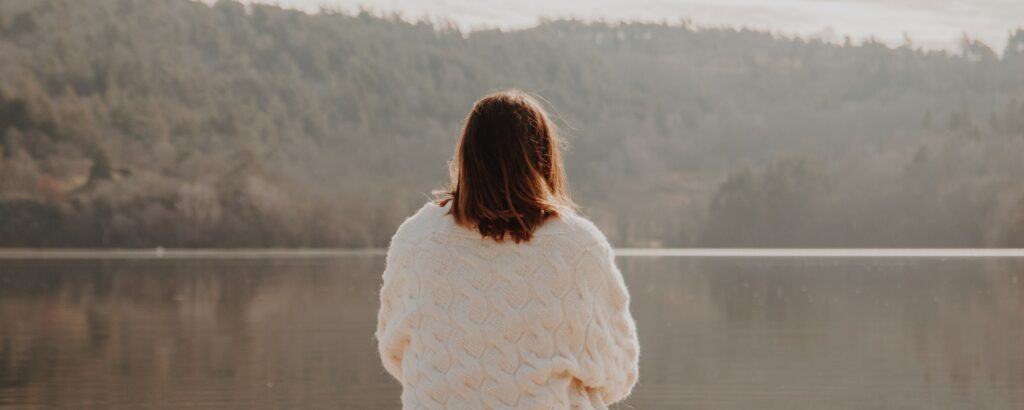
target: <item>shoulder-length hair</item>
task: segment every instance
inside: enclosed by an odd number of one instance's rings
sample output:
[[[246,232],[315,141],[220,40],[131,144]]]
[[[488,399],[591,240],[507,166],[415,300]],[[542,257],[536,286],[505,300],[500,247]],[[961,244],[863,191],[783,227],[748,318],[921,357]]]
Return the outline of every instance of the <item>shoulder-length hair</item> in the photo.
[[[571,212],[576,208],[569,195],[561,154],[562,141],[554,125],[539,103],[529,95],[519,90],[509,90],[488,95],[477,101],[468,115],[453,159],[450,163],[450,187],[446,190],[436,192],[439,196],[438,204],[442,206],[450,202],[451,206],[448,212],[458,225],[477,230],[481,235],[499,242],[510,236],[516,243],[529,241],[538,227],[548,219],[562,212]]]

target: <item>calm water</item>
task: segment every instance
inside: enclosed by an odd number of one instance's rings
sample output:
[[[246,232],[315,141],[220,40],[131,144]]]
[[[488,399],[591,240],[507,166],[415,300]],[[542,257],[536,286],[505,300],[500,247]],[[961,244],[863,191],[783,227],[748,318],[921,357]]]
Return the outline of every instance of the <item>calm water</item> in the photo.
[[[635,256],[618,258],[631,291],[642,344],[641,379],[632,398],[619,408],[764,409],[1024,409],[1024,258],[712,258]],[[364,408],[398,408],[399,387],[380,367],[373,338],[382,255],[283,259],[0,260],[0,407],[21,408],[45,407]]]

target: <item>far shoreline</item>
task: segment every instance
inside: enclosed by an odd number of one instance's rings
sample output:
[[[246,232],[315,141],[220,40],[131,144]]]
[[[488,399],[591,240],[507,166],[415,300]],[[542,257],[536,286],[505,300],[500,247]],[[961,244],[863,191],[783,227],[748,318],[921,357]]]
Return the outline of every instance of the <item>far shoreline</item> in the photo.
[[[387,250],[382,248],[157,248],[0,248],[0,260],[91,259],[279,259],[326,258],[368,256],[386,256]],[[617,248],[615,252],[617,257],[677,257],[700,258],[1024,258],[1024,249],[1020,248]]]

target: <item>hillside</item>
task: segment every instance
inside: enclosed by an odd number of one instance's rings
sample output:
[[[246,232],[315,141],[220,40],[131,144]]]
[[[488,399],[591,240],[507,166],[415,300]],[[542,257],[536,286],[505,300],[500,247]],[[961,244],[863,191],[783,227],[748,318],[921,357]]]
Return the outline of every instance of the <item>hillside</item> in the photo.
[[[587,214],[620,246],[1024,246],[1024,30],[1013,34],[1004,51],[965,38],[962,53],[952,54],[870,43],[837,45],[748,31],[648,24],[596,24],[553,20],[527,30],[470,32],[370,15],[316,14],[222,1],[213,6],[185,0],[7,0],[0,2],[0,246],[339,247],[385,247],[396,226],[443,183],[462,119],[476,97],[512,86],[536,93],[547,99],[572,146],[567,159],[572,189]]]

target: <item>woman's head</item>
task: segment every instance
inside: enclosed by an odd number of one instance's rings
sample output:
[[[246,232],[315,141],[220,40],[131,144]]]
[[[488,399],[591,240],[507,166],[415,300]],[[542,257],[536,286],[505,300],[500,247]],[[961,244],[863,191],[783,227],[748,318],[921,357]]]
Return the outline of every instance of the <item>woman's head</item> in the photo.
[[[518,89],[491,94],[476,102],[466,119],[461,138],[451,165],[451,184],[440,203],[451,203],[450,213],[459,225],[475,228],[484,236],[500,242],[508,236],[516,242],[528,241],[536,229],[547,219],[575,206],[569,197],[560,151],[562,143],[554,126],[537,101]]]

